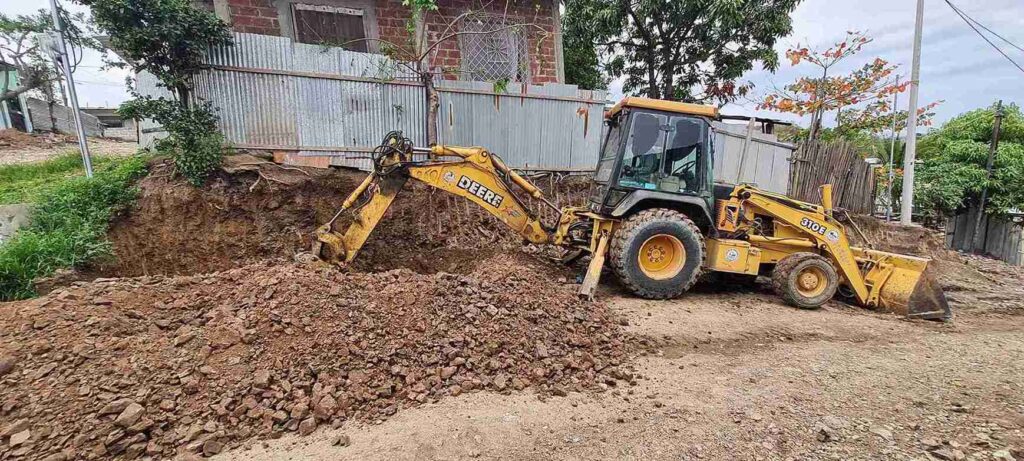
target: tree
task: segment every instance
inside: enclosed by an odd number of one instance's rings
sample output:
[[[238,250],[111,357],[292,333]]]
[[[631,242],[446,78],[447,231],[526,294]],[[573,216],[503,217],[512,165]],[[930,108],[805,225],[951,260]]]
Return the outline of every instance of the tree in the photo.
[[[54,84],[62,77],[48,53],[46,40],[40,40],[40,36],[53,30],[52,13],[47,10],[41,9],[30,15],[20,15],[13,17],[0,13],[0,63],[9,65],[15,69],[19,77],[18,86],[11,88],[7,79],[0,81],[0,101],[11,100],[26,92],[39,90],[52,100]],[[81,49],[86,48],[100,50],[99,42],[84,33],[87,20],[83,12],[72,14],[61,8],[59,12],[62,19],[68,46],[77,52],[76,61],[71,63],[73,69],[81,58]]]
[[[597,55],[603,62],[605,71],[611,78],[625,77],[624,90],[631,94],[641,93],[652,98],[708,103],[725,103],[747,93],[752,85],[738,82],[743,73],[753,68],[755,62],[761,62],[765,69],[773,71],[778,67],[778,57],[773,48],[778,38],[789,34],[792,29],[790,14],[801,0],[726,0],[704,1],[666,0],[565,0],[564,42],[572,44],[594,43]]]
[[[220,164],[222,153],[222,136],[217,132],[216,119],[209,104],[195,99],[192,94],[193,77],[204,68],[205,53],[212,47],[232,44],[228,27],[212,13],[194,8],[189,0],[77,0],[82,4],[90,7],[95,24],[110,36],[110,46],[122,60],[112,65],[130,68],[136,74],[146,72],[155,76],[161,86],[170,91],[172,98],[154,98],[131,91],[133,98],[122,105],[118,114],[130,118],[152,118],[168,130],[169,136],[158,143],[157,148],[174,158],[175,169],[195,185],[201,185],[209,174]]]
[[[892,121],[890,98],[892,94],[904,92],[909,85],[909,81],[898,82],[894,74],[897,66],[877,57],[852,72],[840,75],[831,75],[832,68],[859,52],[873,40],[860,32],[847,32],[846,38],[825,50],[816,50],[798,45],[786,51],[785,55],[793,67],[805,62],[819,69],[816,76],[804,76],[780,89],[776,88],[764,96],[757,108],[811,116],[810,129],[808,139],[815,140],[819,138],[823,116],[826,112],[837,111],[839,124],[843,125],[843,109],[848,107],[851,113],[844,118],[849,123],[855,124],[850,129],[857,131],[864,129],[882,129],[886,120]],[[930,113],[933,104],[919,111],[919,117]]]
[[[970,111],[948,121],[941,127],[922,138],[918,145],[918,156],[922,161],[915,174],[915,206],[934,216],[951,215],[966,205],[977,204],[982,187],[988,185],[989,201],[985,205],[986,213],[1001,214],[1015,208],[1021,208],[1024,203],[1024,118],[1018,105],[1011,104],[1004,107],[1004,115],[999,145],[994,160],[992,179],[987,179],[986,166],[995,110],[994,106]]]
[[[593,90],[607,88],[607,80],[601,69],[600,58],[591,38],[576,34],[571,35],[563,35],[563,55],[565,74],[565,83],[577,85],[581,89]],[[571,20],[568,16],[563,18],[563,24]]]

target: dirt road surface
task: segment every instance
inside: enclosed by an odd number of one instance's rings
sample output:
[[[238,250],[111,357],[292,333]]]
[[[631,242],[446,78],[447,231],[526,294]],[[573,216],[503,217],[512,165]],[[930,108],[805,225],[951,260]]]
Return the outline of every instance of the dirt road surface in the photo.
[[[77,140],[74,136],[47,133],[36,135],[32,135],[10,130],[0,130],[0,165],[4,165],[44,161],[65,154],[79,151]],[[122,156],[132,155],[138,151],[138,143],[111,138],[88,138],[89,149],[93,155]]]
[[[758,460],[811,459],[1021,459],[1024,442],[1024,320],[1022,316],[970,311],[949,324],[904,320],[835,303],[820,311],[802,311],[781,304],[764,292],[692,294],[676,301],[646,301],[623,296],[608,288],[612,306],[630,318],[630,330],[659,338],[660,351],[637,360],[643,378],[637,384],[597,393],[571,393],[566,397],[541,398],[531,392],[469,394],[403,412],[379,425],[348,424],[303,438],[291,437],[252,443],[249,448],[221,454],[220,460],[406,459],[413,460],[451,459],[745,459]]]

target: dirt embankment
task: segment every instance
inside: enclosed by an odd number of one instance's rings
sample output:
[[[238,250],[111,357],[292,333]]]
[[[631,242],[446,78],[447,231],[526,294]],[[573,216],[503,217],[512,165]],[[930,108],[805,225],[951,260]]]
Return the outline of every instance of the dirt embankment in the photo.
[[[229,160],[228,169],[234,173],[218,172],[206,188],[196,189],[170,177],[167,164],[154,165],[154,172],[140,183],[141,195],[137,206],[128,215],[113,225],[110,235],[117,258],[96,268],[100,276],[131,276],[161,274],[188,274],[224,270],[261,259],[291,260],[297,252],[308,251],[315,228],[332,217],[346,196],[365,178],[366,173],[343,170],[292,169],[260,162],[259,168],[249,167],[260,159],[244,156]],[[520,247],[521,239],[491,216],[466,201],[411,181],[365,246],[353,266],[354,270],[371,271],[405,268],[426,274],[439,271],[464,272],[483,257]],[[583,203],[590,186],[584,180],[568,177],[543,177],[536,180],[558,206]],[[533,208],[552,221],[556,217],[533,201]]]

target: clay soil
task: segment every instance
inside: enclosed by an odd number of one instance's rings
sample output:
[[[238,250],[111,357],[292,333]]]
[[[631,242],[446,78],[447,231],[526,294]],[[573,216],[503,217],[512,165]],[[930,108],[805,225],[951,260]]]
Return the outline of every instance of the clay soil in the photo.
[[[183,185],[159,162],[142,184],[138,206],[116,222],[110,233],[117,257],[88,269],[79,282],[50,281],[51,293],[34,300],[0,305],[0,459],[187,459],[204,456],[230,460],[367,459],[877,459],[1007,460],[1024,458],[1024,271],[989,259],[944,251],[938,233],[857,219],[875,248],[931,257],[957,317],[950,323],[911,321],[835,302],[813,312],[783,306],[766,286],[703,286],[675,301],[646,301],[629,296],[607,273],[595,303],[576,298],[578,268],[553,264],[548,249],[523,245],[489,217],[456,200],[415,186],[403,193],[354,266],[341,271],[294,263],[294,255],[308,247],[311,233],[363,177],[356,172],[285,169],[252,157],[239,157],[201,191]],[[537,179],[561,203],[581,203],[587,192],[585,181],[552,177]]]

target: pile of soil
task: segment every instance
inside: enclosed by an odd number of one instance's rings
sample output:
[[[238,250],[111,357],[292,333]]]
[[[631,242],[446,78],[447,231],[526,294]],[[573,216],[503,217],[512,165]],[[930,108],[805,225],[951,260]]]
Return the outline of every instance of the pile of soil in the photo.
[[[190,274],[223,270],[259,260],[291,261],[297,252],[308,251],[316,227],[330,220],[348,194],[367,176],[363,171],[307,169],[280,166],[246,155],[227,158],[225,171],[217,172],[205,187],[199,190],[172,176],[170,163],[160,161],[151,166],[151,175],[139,182],[140,197],[134,209],[113,224],[109,234],[116,257],[90,270],[90,275],[103,277]],[[353,264],[357,270],[375,271],[404,268],[422,273],[465,272],[474,258],[522,248],[522,238],[506,228],[500,221],[467,201],[410,180]],[[586,178],[549,176],[532,179],[557,206],[584,204],[590,186]],[[554,214],[532,199],[523,198],[549,222],[556,222]],[[336,227],[345,228],[344,219]]]
[[[406,407],[452,395],[486,389],[501,392],[531,388],[543,394],[563,395],[569,391],[600,390],[638,379],[623,363],[642,343],[621,331],[620,322],[604,305],[578,300],[575,285],[556,280],[547,264],[526,254],[496,256],[479,262],[468,275],[441,273],[426,275],[403,269],[376,273],[344,272],[295,264],[257,264],[205,275],[101,279],[57,290],[44,297],[0,308],[0,459],[52,459],[164,457],[187,453],[211,455],[254,438],[274,438],[291,431],[306,434],[325,424],[338,425],[347,420],[379,421]]]
[[[0,132],[0,150],[13,149],[36,148],[50,148],[62,145],[76,142],[76,138],[72,136],[56,133],[29,134],[15,129],[2,129]]]
[[[851,228],[848,233],[855,244],[885,251],[928,258],[932,259],[930,270],[942,286],[955,312],[966,310],[1000,313],[1024,313],[1024,268],[1013,266],[992,258],[946,249],[943,231],[919,226],[906,226],[895,223],[887,223],[871,216],[854,216],[853,220],[867,238],[867,242]]]

